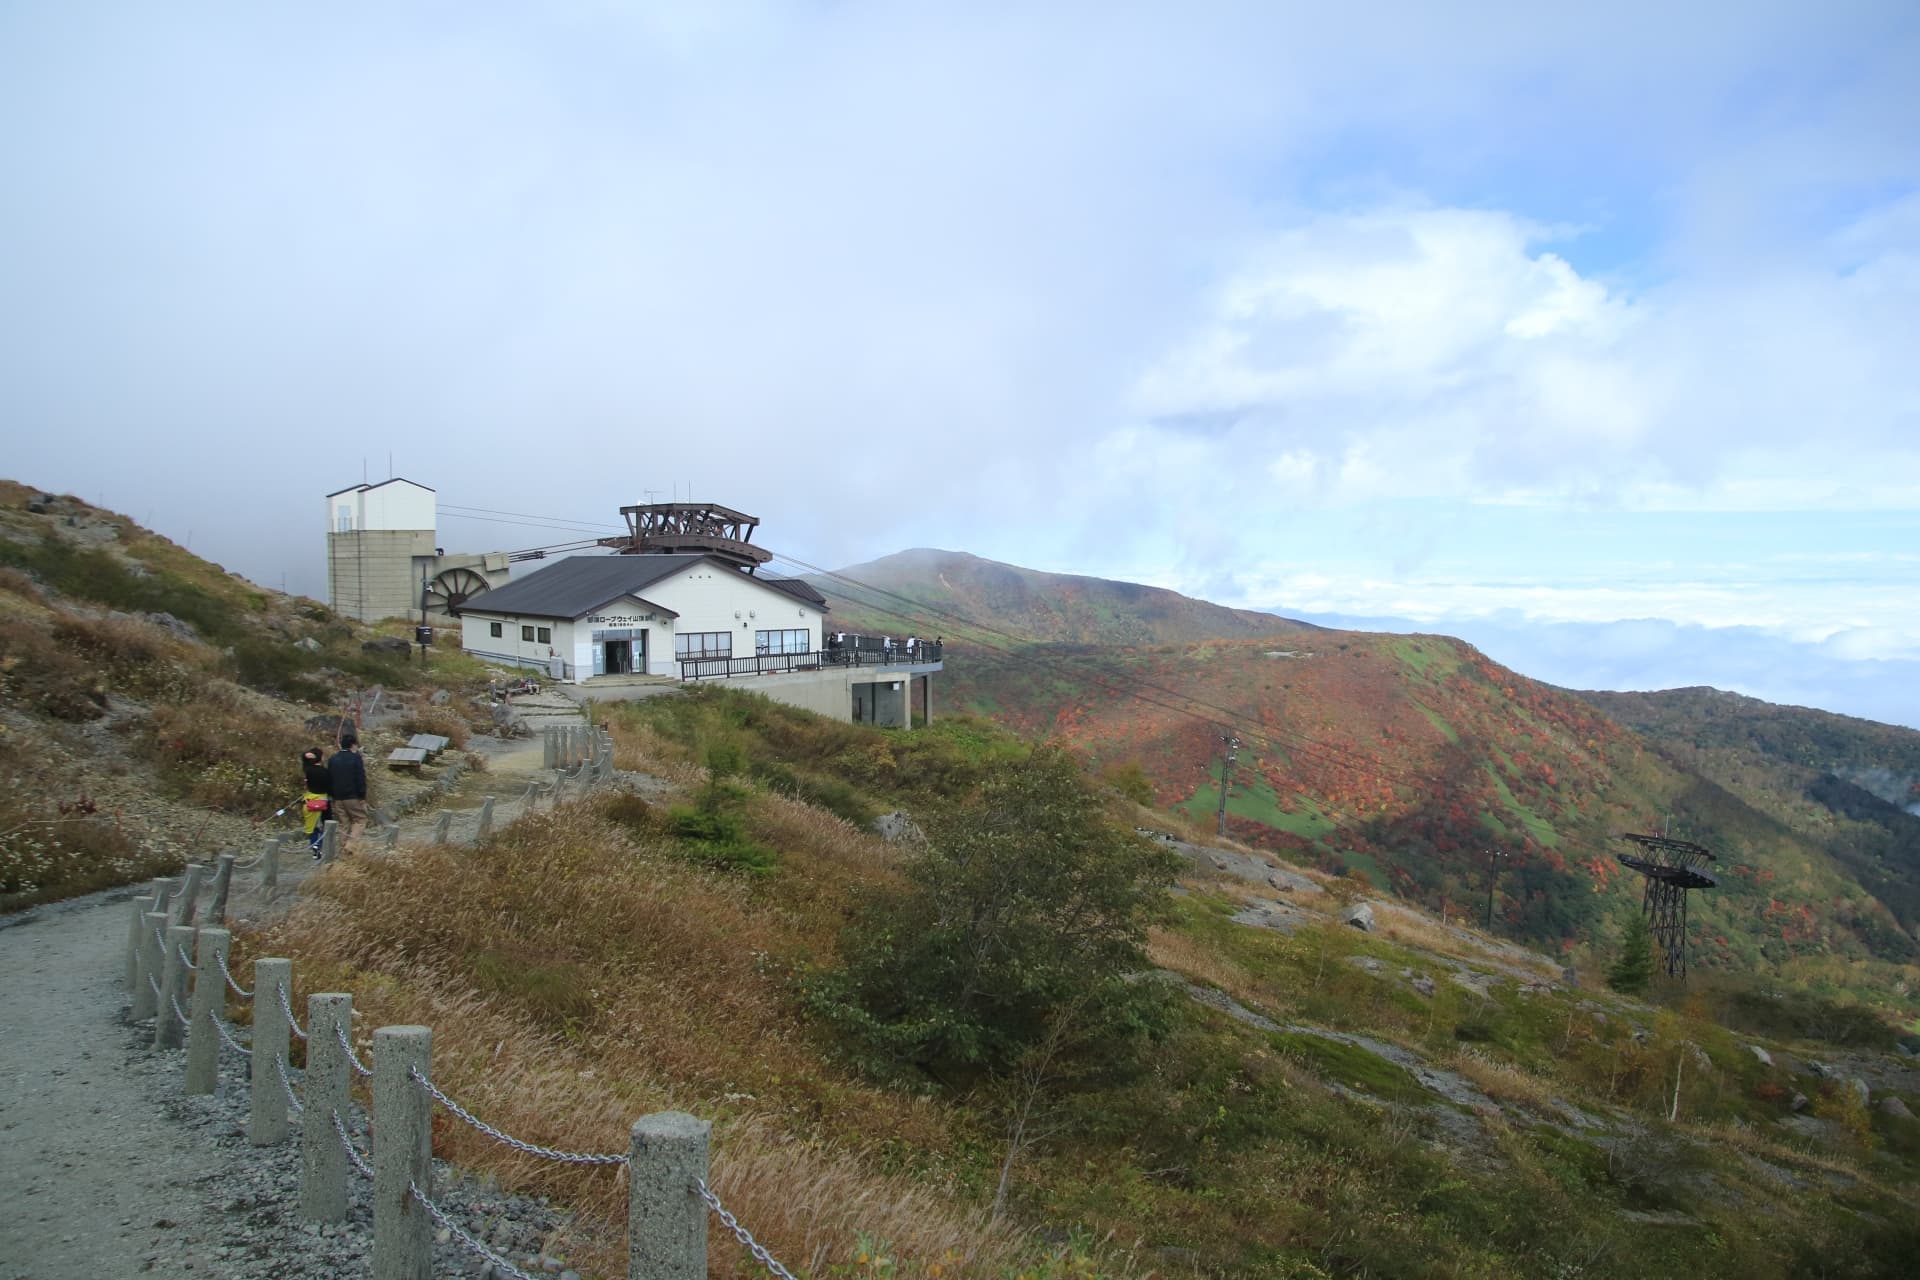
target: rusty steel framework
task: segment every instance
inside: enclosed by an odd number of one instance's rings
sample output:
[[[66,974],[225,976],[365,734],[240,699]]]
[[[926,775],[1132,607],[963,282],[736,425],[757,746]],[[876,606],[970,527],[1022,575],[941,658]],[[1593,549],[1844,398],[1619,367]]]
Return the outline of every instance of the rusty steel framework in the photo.
[[[598,540],[599,545],[623,554],[711,554],[749,573],[772,558],[771,551],[751,545],[751,539],[760,519],[714,503],[673,502],[621,507],[620,511],[628,526],[628,534]]]
[[[1622,838],[1639,846],[1645,855],[1617,854],[1618,861],[1647,878],[1643,909],[1647,916],[1654,939],[1664,955],[1667,975],[1682,979],[1686,977],[1687,891],[1717,887],[1717,880],[1705,867],[1716,858],[1703,846],[1690,842],[1652,834],[1624,834]]]

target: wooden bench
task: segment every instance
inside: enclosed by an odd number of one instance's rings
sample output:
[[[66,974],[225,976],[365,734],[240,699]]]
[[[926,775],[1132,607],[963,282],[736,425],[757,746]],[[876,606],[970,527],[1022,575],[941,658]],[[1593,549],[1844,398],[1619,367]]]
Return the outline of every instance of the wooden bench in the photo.
[[[409,770],[418,773],[428,758],[425,750],[417,747],[404,747],[394,749],[387,758],[387,766],[394,771]]]

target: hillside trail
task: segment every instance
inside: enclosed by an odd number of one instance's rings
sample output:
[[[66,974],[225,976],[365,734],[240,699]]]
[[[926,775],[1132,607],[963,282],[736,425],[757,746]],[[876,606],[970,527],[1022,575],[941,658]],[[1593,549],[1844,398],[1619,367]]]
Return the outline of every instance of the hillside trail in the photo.
[[[143,1274],[222,1274],[234,1224],[205,1209],[228,1160],[206,1141],[191,1141],[173,1103],[155,1103],[154,1073],[177,1073],[179,1051],[155,1053],[145,1026],[129,1024],[121,979],[129,904],[138,889],[120,888],[0,919],[0,1031],[0,1280],[87,1280]],[[475,799],[448,828],[448,843],[471,843],[476,834],[479,795],[519,787],[521,798],[495,802],[495,828],[552,800],[550,789],[526,796],[525,784],[552,779],[538,738],[488,742],[489,768],[441,799],[449,804]],[[318,869],[296,839],[285,853],[277,892],[264,892],[258,868],[235,872],[228,917],[240,928],[291,909],[303,881]],[[615,775],[623,785],[652,792],[670,785],[650,775],[624,771]],[[425,843],[436,818],[408,820],[401,843]],[[370,837],[360,843],[365,856],[386,857]],[[549,723],[585,721],[557,707]],[[573,796],[585,793],[584,781],[569,788]]]
[[[0,971],[9,979],[0,990],[0,1174],[0,1276],[6,1280],[99,1280],[150,1271],[163,1258],[203,1257],[218,1245],[218,1224],[184,1212],[193,1197],[184,1190],[215,1172],[220,1160],[210,1147],[182,1142],[177,1124],[152,1104],[141,1070],[151,1056],[125,1021],[120,978],[130,891],[124,889],[78,901],[17,927],[0,929]]]

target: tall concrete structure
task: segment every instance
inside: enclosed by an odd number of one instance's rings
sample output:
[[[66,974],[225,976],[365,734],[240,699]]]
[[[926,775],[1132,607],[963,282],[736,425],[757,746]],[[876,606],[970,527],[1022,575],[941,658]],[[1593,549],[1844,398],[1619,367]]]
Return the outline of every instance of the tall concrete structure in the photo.
[[[437,545],[437,510],[434,490],[402,477],[378,483],[357,485],[327,495],[328,603],[336,612],[363,621],[419,614],[424,598],[431,613],[445,618],[467,600],[508,580],[508,556],[504,553],[445,555]]]

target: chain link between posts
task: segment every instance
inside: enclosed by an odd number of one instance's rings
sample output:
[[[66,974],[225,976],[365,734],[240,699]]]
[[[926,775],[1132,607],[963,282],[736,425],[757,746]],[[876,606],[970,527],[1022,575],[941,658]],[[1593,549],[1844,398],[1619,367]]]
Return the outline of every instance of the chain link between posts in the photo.
[[[225,1022],[219,1016],[210,1014],[210,1018],[222,1042],[235,1052],[245,1057],[252,1057],[251,1049],[240,1045],[231,1034]]]
[[[288,1075],[285,1061],[277,1057],[274,1060],[280,1082],[287,1102],[292,1112],[296,1114],[303,1112],[304,1107],[293,1091]]]
[[[761,1245],[724,1205],[703,1179],[695,1178],[694,1185],[701,1198],[742,1246],[773,1275],[783,1280],[795,1280],[792,1274]]]
[[[183,1025],[191,1026],[191,1020],[181,1009],[178,1002],[177,997],[170,994],[168,997],[169,1002],[172,1006],[174,1014]]]
[[[567,1152],[545,1147],[515,1138],[481,1120],[442,1091],[416,1068],[409,1068],[410,1078],[418,1084],[436,1101],[461,1120],[500,1143],[527,1154],[562,1163],[598,1166],[626,1165],[629,1158],[626,1154],[598,1154]]]
[[[338,1041],[345,1054],[352,1069],[362,1077],[371,1077],[373,1073],[372,1069],[362,1064],[352,1048],[344,1022],[335,1023]]]
[[[515,1266],[502,1255],[494,1251],[463,1228],[421,1191],[416,1183],[410,1180],[409,1192],[439,1225],[476,1255],[488,1262],[496,1274],[516,1280],[537,1280],[532,1276]]]
[[[337,1110],[331,1113],[331,1119],[336,1132],[351,1163],[362,1176],[370,1180],[374,1178],[374,1172],[370,1165],[362,1158],[353,1143]]]
[[[175,949],[182,963],[189,972],[198,972],[198,966],[189,958],[185,949],[183,946],[176,944]]]
[[[276,984],[274,989],[278,998],[279,1004],[293,1034],[303,1041],[307,1041],[309,1037],[306,1031],[302,1030],[290,1004],[286,987]]]
[[[225,952],[218,952],[217,956],[220,972],[228,987],[239,997],[243,999],[252,999],[254,993],[241,987],[233,977],[229,969]]]

